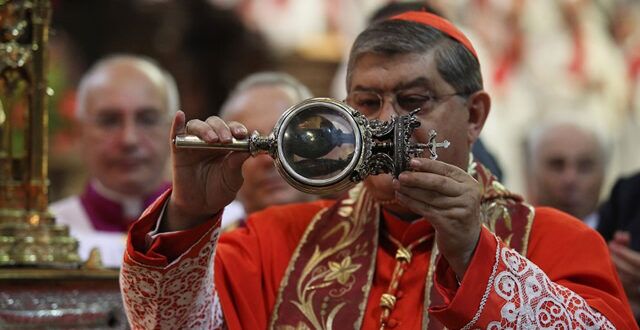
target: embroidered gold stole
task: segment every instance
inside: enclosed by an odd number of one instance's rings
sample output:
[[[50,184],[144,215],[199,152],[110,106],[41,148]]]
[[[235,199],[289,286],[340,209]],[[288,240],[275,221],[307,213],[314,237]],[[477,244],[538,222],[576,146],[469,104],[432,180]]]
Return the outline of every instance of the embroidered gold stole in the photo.
[[[360,329],[362,324],[375,269],[375,261],[378,244],[380,220],[380,206],[375,202],[365,187],[361,184],[349,190],[348,196],[316,214],[305,232],[292,257],[280,286],[270,323],[270,329],[282,330],[315,329]],[[534,212],[532,207],[524,203],[521,197],[506,190],[487,169],[478,163],[473,163],[470,169],[471,173],[481,185],[483,196],[481,206],[481,214],[484,225],[512,248],[525,255]],[[436,260],[438,253],[434,240],[426,282],[423,309],[423,329],[442,329],[443,327],[437,320],[429,318],[428,307],[442,302],[440,295],[433,288],[433,279]]]

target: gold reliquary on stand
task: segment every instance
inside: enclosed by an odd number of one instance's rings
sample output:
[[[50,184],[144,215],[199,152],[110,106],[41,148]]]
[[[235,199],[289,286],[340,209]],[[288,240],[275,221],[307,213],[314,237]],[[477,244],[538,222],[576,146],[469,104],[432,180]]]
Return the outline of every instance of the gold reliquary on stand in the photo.
[[[0,329],[48,329],[53,328],[122,329],[127,327],[118,286],[118,271],[86,266],[77,255],[78,241],[69,235],[69,227],[57,224],[48,210],[48,127],[47,98],[52,92],[48,87],[46,78],[47,60],[47,47],[51,9],[50,0],[0,0]]]

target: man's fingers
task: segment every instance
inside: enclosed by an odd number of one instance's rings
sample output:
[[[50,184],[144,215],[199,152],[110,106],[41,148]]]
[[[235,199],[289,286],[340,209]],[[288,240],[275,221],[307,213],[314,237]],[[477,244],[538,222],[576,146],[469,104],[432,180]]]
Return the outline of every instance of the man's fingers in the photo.
[[[210,143],[219,141],[224,143],[232,141],[232,134],[228,125],[221,119],[219,117],[211,116],[205,121],[194,119],[187,122],[186,127],[186,133],[194,135],[199,137],[205,141]]]
[[[629,247],[631,239],[630,234],[628,231],[616,231],[614,234],[613,241],[621,245]]]
[[[241,168],[244,162],[250,155],[249,153],[241,152],[230,152],[226,157],[225,161],[226,163],[225,169],[227,169],[226,173],[222,177],[224,183],[230,191],[237,191],[241,186],[243,182],[242,171],[236,169]]]
[[[451,197],[461,196],[464,192],[464,185],[457,181],[449,177],[434,173],[424,172],[404,172],[399,175],[398,180],[401,186],[430,190]]]
[[[424,158],[414,158],[410,161],[409,165],[412,170],[422,172],[428,172],[438,174],[442,176],[449,177],[459,182],[464,182],[469,175],[463,170],[457,167],[458,166],[451,165],[441,161]]]
[[[194,135],[209,143],[221,141],[219,137],[210,125],[200,120],[196,119],[191,119],[186,124],[186,134]]]
[[[178,110],[175,115],[172,123],[171,132],[171,140],[173,141],[177,135],[181,135],[186,134],[185,119],[185,113],[180,110]]]
[[[609,245],[613,254],[619,257],[632,266],[636,269],[640,277],[640,252],[635,251],[625,246],[620,245],[613,242]]]
[[[221,118],[214,116],[210,116],[212,117],[207,118],[206,122],[213,130],[218,137],[220,141],[224,143],[227,142],[231,142],[232,138],[232,134],[230,129],[228,125]]]
[[[466,210],[462,207],[441,208],[437,206],[425,203],[422,201],[401,192],[396,192],[395,196],[398,201],[413,211],[414,213],[419,214],[427,218],[434,225],[443,225],[442,219],[460,219],[465,218]]]
[[[630,264],[623,258],[621,256],[614,252],[611,256],[614,263],[619,274],[621,278],[625,278],[625,282],[632,282],[637,285],[640,284],[640,274],[637,269]]]
[[[423,203],[408,195],[404,194],[400,192],[395,192],[395,198],[402,204],[414,212],[414,213],[429,217],[430,220],[433,221],[432,211],[425,209]]]
[[[231,122],[227,123],[220,118],[215,116],[212,116],[203,121],[196,119],[190,120],[182,130],[174,131],[176,135],[181,134],[191,134],[199,137],[205,141],[210,143],[215,142],[223,142],[221,143],[231,142],[233,137],[240,139],[247,138],[248,132],[245,126],[237,122]],[[178,115],[174,121],[174,125],[181,123]],[[184,114],[182,114],[182,122],[184,122]]]
[[[232,121],[231,121],[227,123],[227,124],[231,131],[231,132],[235,138],[239,139],[243,139],[247,137],[248,133],[248,131],[246,127],[242,124],[238,122]]]
[[[423,202],[438,208],[444,209],[459,206],[463,206],[460,199],[451,197],[444,195],[437,191],[426,190],[422,188],[409,187],[404,185],[398,184],[395,190],[416,200],[423,201]]]

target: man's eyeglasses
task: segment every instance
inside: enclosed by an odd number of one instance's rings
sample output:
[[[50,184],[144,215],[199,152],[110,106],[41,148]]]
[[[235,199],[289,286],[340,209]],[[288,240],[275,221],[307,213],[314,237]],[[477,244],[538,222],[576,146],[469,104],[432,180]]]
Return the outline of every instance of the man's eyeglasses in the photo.
[[[166,129],[166,125],[169,123],[167,115],[160,110],[149,108],[134,112],[126,112],[116,109],[99,109],[96,114],[90,117],[89,121],[93,124],[95,128],[105,132],[111,132],[123,129],[125,126],[127,121],[131,120],[137,129],[142,130],[149,130]]]
[[[429,93],[399,92],[397,93],[389,93],[391,97],[391,103],[393,107],[399,115],[407,114],[414,110],[419,108],[425,111],[432,109],[440,103],[445,101],[449,98],[455,96],[461,96],[465,97],[469,95],[465,93],[454,93],[437,96]],[[348,95],[346,102],[367,117],[372,117],[376,115],[384,105],[384,96],[375,92],[365,91],[355,91]]]

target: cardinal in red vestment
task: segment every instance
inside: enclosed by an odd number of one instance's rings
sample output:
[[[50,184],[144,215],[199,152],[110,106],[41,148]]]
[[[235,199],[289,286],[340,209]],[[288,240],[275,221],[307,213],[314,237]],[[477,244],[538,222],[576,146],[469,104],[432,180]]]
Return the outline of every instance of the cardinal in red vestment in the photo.
[[[569,215],[550,208],[533,208],[501,185],[483,166],[470,159],[469,150],[479,135],[490,110],[490,96],[484,91],[476,52],[466,37],[448,21],[424,12],[408,12],[371,26],[359,35],[351,50],[347,76],[348,104],[368,118],[386,121],[420,107],[417,116],[421,123],[413,138],[424,143],[431,128],[452,143],[450,148],[440,151],[439,159],[413,158],[407,170],[395,178],[389,175],[370,176],[338,200],[272,207],[249,217],[246,227],[220,235],[220,217],[242,184],[240,167],[248,155],[234,152],[173,149],[173,188],[160,197],[131,228],[121,274],[121,286],[129,320],[133,329],[371,329],[520,329],[543,328],[566,329],[637,329],[604,241],[597,233]],[[186,122],[180,111],[174,119],[172,135],[193,134],[208,142],[228,142],[248,136],[244,125],[214,117]]]

